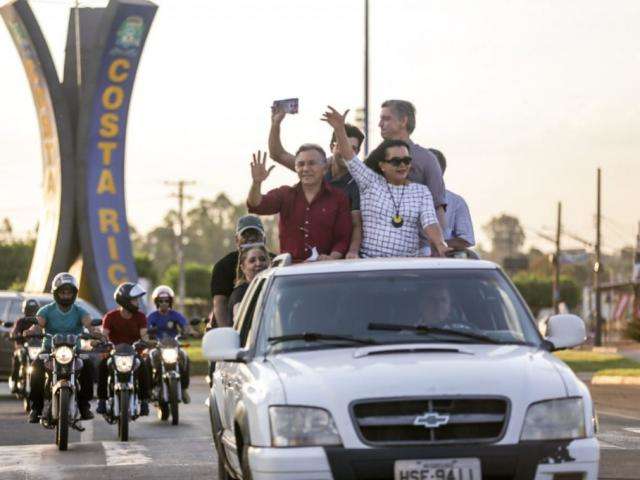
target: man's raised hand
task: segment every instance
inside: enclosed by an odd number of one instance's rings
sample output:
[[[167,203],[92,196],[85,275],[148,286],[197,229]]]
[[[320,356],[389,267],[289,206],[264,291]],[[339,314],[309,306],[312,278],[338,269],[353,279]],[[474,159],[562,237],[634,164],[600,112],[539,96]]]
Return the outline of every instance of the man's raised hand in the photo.
[[[253,182],[258,184],[262,182],[267,179],[274,167],[275,166],[271,166],[268,170],[266,167],[266,162],[267,152],[261,153],[263,152],[259,151],[253,154],[253,160],[251,163],[251,171]]]
[[[328,111],[325,112],[322,117],[321,120],[328,123],[335,129],[342,127],[344,127],[346,117],[349,111],[348,109],[342,114],[332,107],[328,105]]]
[[[286,113],[282,107],[278,105],[279,106],[272,106],[271,109],[271,117],[272,123],[277,124],[279,125],[282,121],[286,115]]]

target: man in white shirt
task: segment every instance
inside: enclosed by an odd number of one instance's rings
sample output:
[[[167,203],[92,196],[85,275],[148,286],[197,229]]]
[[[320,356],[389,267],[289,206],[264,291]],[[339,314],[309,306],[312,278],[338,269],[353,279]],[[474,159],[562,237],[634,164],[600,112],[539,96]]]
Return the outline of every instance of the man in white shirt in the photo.
[[[446,227],[443,232],[447,244],[455,250],[463,250],[471,247],[475,245],[475,239],[472,221],[469,209],[467,204],[463,197],[447,189],[445,193],[446,213],[445,211]],[[430,148],[429,150],[439,162],[443,175],[446,169],[446,157],[438,150]]]

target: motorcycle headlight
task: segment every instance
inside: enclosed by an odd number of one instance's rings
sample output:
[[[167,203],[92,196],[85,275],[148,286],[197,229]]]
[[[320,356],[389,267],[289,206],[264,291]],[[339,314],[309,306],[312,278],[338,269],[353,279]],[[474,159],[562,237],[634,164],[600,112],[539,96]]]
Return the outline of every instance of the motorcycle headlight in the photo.
[[[341,445],[342,441],[334,421],[330,413],[324,409],[309,407],[277,406],[273,406],[269,408],[271,428],[272,447],[297,447],[312,446]]]
[[[175,348],[164,348],[166,349],[162,349],[162,359],[165,363],[172,364],[176,363],[178,358],[178,350]]]
[[[37,346],[29,346],[28,349],[28,355],[30,360],[35,360],[38,356],[41,350],[41,347]]]
[[[73,350],[68,346],[64,346],[57,347],[54,352],[54,356],[57,362],[61,364],[66,364],[70,363],[73,358]]]
[[[584,407],[582,398],[564,398],[538,402],[529,406],[525,419],[521,436],[521,440],[553,440],[582,438],[586,436]]]
[[[133,366],[134,360],[134,355],[115,355],[114,360],[115,366],[117,371],[121,373],[127,373],[131,371]]]

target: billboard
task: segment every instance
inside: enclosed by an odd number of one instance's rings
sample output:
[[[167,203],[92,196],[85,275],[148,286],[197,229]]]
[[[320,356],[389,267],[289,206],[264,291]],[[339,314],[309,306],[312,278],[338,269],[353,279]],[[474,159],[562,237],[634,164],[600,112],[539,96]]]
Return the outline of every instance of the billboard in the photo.
[[[79,178],[78,210],[80,217],[80,237],[83,256],[83,279],[88,278],[93,298],[99,308],[108,309],[114,307],[113,293],[116,286],[125,281],[137,281],[137,277],[127,220],[125,198],[125,147],[127,120],[130,102],[139,61],[146,38],[157,8],[154,4],[142,0],[128,1],[111,1],[103,13],[95,56],[88,61],[87,82],[83,91],[83,102],[80,106],[77,146],[77,166]]]

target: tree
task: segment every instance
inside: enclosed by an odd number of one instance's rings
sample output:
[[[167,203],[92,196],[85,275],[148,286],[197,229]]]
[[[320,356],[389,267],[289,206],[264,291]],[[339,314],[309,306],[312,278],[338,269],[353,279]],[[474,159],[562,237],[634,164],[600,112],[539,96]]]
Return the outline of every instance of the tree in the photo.
[[[225,255],[236,248],[235,241],[235,226],[239,217],[247,213],[244,203],[234,204],[223,192],[214,199],[203,199],[193,208],[186,212],[183,236],[185,262],[194,262],[208,267],[210,271],[213,264]],[[176,211],[169,211],[164,217],[162,225],[155,228],[146,235],[141,235],[132,229],[132,238],[135,252],[147,255],[159,277],[163,278],[166,272],[176,262],[177,239],[174,227],[179,223]],[[268,247],[272,251],[279,251],[277,239],[277,228],[275,219],[271,217],[262,218],[266,230]]]
[[[197,298],[208,299],[211,297],[210,290],[210,278],[211,270],[208,266],[192,262],[190,262],[185,265],[186,296],[190,298]],[[170,286],[175,290],[177,290],[179,270],[177,265],[172,265],[165,273],[163,277],[162,283]]]
[[[0,270],[0,289],[7,289],[13,285],[25,284],[35,245],[35,240],[22,241],[14,240],[9,242],[0,242],[0,257],[2,260],[2,267]]]
[[[148,254],[142,253],[136,253],[134,256],[135,263],[137,272],[139,277],[148,279],[153,285],[157,282],[158,276],[157,272],[155,269],[154,264],[151,258]]]
[[[503,214],[497,217],[493,217],[483,228],[491,240],[492,244],[492,257],[501,264],[505,257],[513,257],[517,255],[525,239],[524,231],[517,217]]]
[[[519,273],[513,279],[514,283],[535,315],[542,309],[552,307],[552,287],[553,281],[551,276],[542,276],[529,273]],[[562,276],[560,282],[560,294],[561,300],[572,310],[576,308],[580,299],[580,290],[576,282],[571,278]]]

